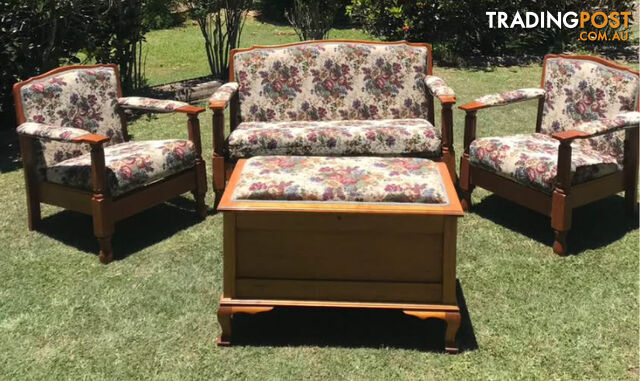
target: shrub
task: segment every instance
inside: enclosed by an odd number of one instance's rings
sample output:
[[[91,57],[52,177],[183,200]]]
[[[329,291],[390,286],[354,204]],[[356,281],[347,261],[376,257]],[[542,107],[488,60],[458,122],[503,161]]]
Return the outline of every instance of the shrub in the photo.
[[[336,12],[340,7],[340,1],[334,0],[318,0],[310,2],[303,0],[295,0],[293,9],[284,13],[301,41],[310,40],[318,40],[325,39],[334,22]]]
[[[238,45],[246,16],[252,5],[252,0],[191,0],[186,4],[189,6],[191,16],[198,24],[204,39],[208,61],[212,75],[216,77],[225,79],[228,77],[229,59],[229,55],[231,50],[238,47]]]
[[[81,3],[77,5],[74,1],[48,0],[26,0],[24,1],[0,1],[0,70],[0,112],[3,116],[4,125],[13,121],[13,105],[11,93],[12,85],[18,81],[58,66],[61,61],[76,61],[74,55],[83,45],[80,37],[86,33],[85,25],[92,23]]]
[[[146,0],[101,0],[96,3],[102,2],[101,6],[93,9],[100,13],[94,14],[93,20],[98,20],[91,29],[85,41],[85,52],[89,58],[101,63],[114,63],[118,65],[123,89],[126,93],[141,87],[147,83],[144,77],[144,66],[142,54],[142,44],[144,40],[144,34],[149,30],[143,23],[144,15],[143,11],[147,4]]]
[[[142,16],[140,10],[145,4],[144,0],[6,0],[0,2],[0,94],[0,111],[5,127],[14,125],[13,104],[11,90],[13,83],[42,73],[61,65],[81,63],[77,53],[82,52],[87,59],[105,63],[109,62],[119,64],[122,74],[123,85],[127,90],[143,85],[140,45],[145,31],[142,25]]]
[[[255,7],[259,12],[262,20],[268,22],[273,22],[282,24],[288,22],[284,12],[290,11],[293,8],[294,0],[258,0]]]
[[[147,0],[147,3],[143,13],[143,24],[150,29],[164,29],[177,26],[184,22],[184,16],[180,13],[176,12],[179,6],[179,0]]]
[[[578,41],[578,30],[555,29],[553,28],[524,30],[518,28],[510,29],[489,28],[486,11],[504,11],[511,15],[518,11],[522,14],[527,11],[536,12],[548,11],[553,13],[599,9],[614,9],[620,11],[630,10],[634,4],[633,0],[514,0],[507,2],[496,0],[459,1],[453,0],[428,1],[424,0],[353,0],[347,11],[352,18],[360,23],[366,31],[375,36],[390,40],[406,39],[412,41],[425,41],[434,44],[434,54],[440,54],[436,58],[446,58],[453,61],[460,57],[478,56],[525,55],[543,55],[547,53],[578,49],[594,50],[603,45]],[[629,43],[624,41],[615,44],[624,45]]]

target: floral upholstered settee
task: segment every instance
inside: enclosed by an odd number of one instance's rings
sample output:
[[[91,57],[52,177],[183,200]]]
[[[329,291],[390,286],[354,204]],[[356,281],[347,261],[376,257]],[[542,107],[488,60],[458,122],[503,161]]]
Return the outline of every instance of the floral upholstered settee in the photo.
[[[640,119],[638,108],[639,77],[637,72],[596,57],[551,55],[544,59],[542,84],[540,88],[523,89],[484,96],[460,107],[467,112],[465,131],[465,151],[461,160],[460,188],[464,208],[472,205],[470,196],[476,184],[500,195],[551,216],[556,237],[553,250],[560,254],[566,254],[566,233],[571,225],[571,212],[573,208],[624,190],[629,210],[637,210],[638,155],[638,126]],[[529,100],[538,100],[538,113],[535,133],[476,138],[476,112],[481,109]]]
[[[210,106],[214,112],[214,188],[218,196],[224,188],[228,171],[238,159],[264,155],[345,156],[402,156],[430,158],[448,163],[451,174],[455,177],[452,140],[451,106],[455,103],[455,94],[442,79],[432,76],[430,45],[401,42],[388,43],[345,41],[321,41],[278,46],[234,50],[231,57],[230,82],[220,87],[210,98]],[[435,128],[433,95],[443,103],[441,128]],[[223,110],[230,104],[230,135],[225,139]]]

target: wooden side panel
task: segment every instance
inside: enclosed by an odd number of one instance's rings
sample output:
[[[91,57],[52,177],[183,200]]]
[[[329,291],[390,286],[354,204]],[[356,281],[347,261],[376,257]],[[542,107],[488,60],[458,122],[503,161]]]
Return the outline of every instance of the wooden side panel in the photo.
[[[444,222],[443,247],[442,276],[442,302],[445,304],[449,304],[453,305],[457,304],[456,299],[456,257],[457,235],[457,217],[446,217]]]
[[[624,190],[624,172],[620,171],[610,175],[587,182],[583,184],[577,185],[571,188],[571,207],[574,208],[609,196],[615,194]]]
[[[442,264],[443,242],[442,236],[443,220],[442,216],[405,221],[397,216],[389,218],[387,222],[367,216],[351,215],[346,218],[339,215],[311,215],[281,214],[269,221],[269,215],[257,213],[250,215],[239,213],[237,224],[237,276],[249,278],[339,280],[395,281],[412,282],[440,282],[442,277]],[[421,224],[410,224],[419,220]]]
[[[38,185],[39,195],[39,200],[44,203],[61,207],[65,209],[71,210],[90,215],[92,214],[92,208],[91,203],[92,193],[85,191],[79,190],[48,182],[43,182]]]
[[[127,194],[121,198],[113,201],[113,214],[115,222],[121,220],[163,202],[171,199],[181,194],[196,189],[196,184],[195,180],[197,175],[195,168],[191,168],[186,171]]]
[[[443,216],[406,215],[402,216],[394,215],[373,215],[339,214],[283,213],[271,212],[267,213],[257,212],[244,212],[237,215],[237,228],[244,230],[271,230],[308,231],[359,232],[386,232],[393,230],[406,233],[439,234],[443,233]]]
[[[236,245],[236,213],[230,212],[225,212],[223,218],[223,297],[230,298],[236,297]]]
[[[510,180],[478,167],[470,166],[472,180],[474,185],[487,189],[500,196],[506,199],[546,215],[551,215],[551,196],[519,184],[514,181]]]
[[[442,235],[429,235],[386,233],[346,233],[279,231],[238,231],[237,251],[238,249],[237,272],[239,277],[336,280],[415,281],[441,281]]]
[[[261,279],[241,279],[237,280],[237,298],[243,298],[313,300],[318,301],[347,301],[370,302],[419,303],[440,302],[442,290],[441,284],[417,283],[380,282],[332,281],[269,280]]]

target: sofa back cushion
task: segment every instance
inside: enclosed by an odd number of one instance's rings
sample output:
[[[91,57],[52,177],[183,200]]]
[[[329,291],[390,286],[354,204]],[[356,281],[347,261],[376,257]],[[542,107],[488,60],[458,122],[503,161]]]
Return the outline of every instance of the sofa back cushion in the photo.
[[[235,51],[232,57],[231,78],[239,84],[240,116],[242,121],[277,121],[426,118],[428,107],[424,79],[427,74],[431,74],[430,48],[427,44],[346,42],[327,41],[296,44],[277,47],[261,47]]]
[[[626,70],[616,68],[594,59],[553,56],[545,60],[543,84],[546,94],[541,123],[541,132],[547,134],[573,129],[577,124],[596,119],[613,117],[620,112],[633,111],[637,109],[639,83],[638,75]],[[615,157],[621,162],[623,154],[624,138],[624,132],[618,132],[580,142]]]
[[[34,122],[57,126],[72,127],[86,130],[92,133],[111,137],[105,145],[117,144],[124,141],[121,120],[117,110],[118,105],[119,85],[115,67],[109,66],[100,67],[74,67],[64,70],[56,70],[39,78],[26,82],[19,90],[20,101],[22,108],[22,119],[26,122]],[[89,152],[88,145],[40,140],[37,146],[38,167],[49,166],[64,160]]]

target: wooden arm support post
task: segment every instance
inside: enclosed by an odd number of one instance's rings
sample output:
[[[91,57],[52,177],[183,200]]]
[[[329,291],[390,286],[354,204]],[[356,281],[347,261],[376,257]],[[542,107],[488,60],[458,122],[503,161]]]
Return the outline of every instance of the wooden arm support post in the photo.
[[[457,176],[455,168],[455,152],[454,147],[453,124],[452,103],[448,102],[442,104],[441,116],[442,132],[442,150],[443,162],[446,164],[453,182],[457,183]]]
[[[470,162],[469,149],[470,145],[476,138],[476,110],[472,111],[467,111],[465,117],[464,143],[463,141],[464,150],[460,163],[460,178],[459,185],[461,192],[461,203],[464,210],[469,210],[472,204],[471,201],[471,197],[474,187],[472,184],[470,169]]]
[[[99,261],[105,264],[113,261],[113,254],[111,242],[115,224],[110,213],[111,209],[111,199],[108,188],[107,182],[104,149],[101,142],[91,144],[91,163],[92,195],[91,202],[94,233],[98,241],[100,249],[99,256]]]
[[[551,223],[555,236],[553,247],[554,252],[560,255],[566,255],[567,240],[567,231],[571,228],[572,218],[572,209],[570,201],[571,180],[571,156],[572,150],[571,145],[572,139],[561,140],[558,152],[557,173],[557,183],[552,193]]]
[[[198,117],[198,113],[188,113],[188,132],[189,140],[194,143],[196,154],[195,162],[196,174],[196,189],[192,192],[196,202],[198,216],[201,218],[205,218],[207,214],[207,209],[205,201],[205,198],[207,190],[206,167],[203,159],[202,158],[202,148],[200,126]]]

